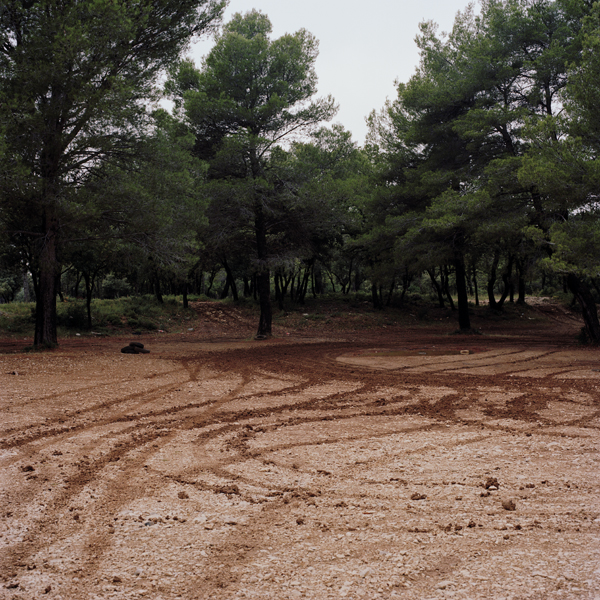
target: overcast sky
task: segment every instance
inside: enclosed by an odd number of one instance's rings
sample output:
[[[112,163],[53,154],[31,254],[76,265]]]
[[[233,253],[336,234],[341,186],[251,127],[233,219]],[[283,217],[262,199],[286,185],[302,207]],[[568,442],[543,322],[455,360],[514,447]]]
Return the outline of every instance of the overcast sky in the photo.
[[[467,7],[468,0],[377,0],[349,2],[345,0],[231,0],[223,21],[228,22],[234,13],[257,9],[269,16],[273,26],[272,39],[305,28],[320,41],[320,51],[316,66],[319,81],[318,95],[331,94],[341,107],[333,122],[339,122],[352,133],[355,141],[362,145],[366,132],[365,118],[374,109],[378,110],[384,105],[386,98],[395,98],[394,80],[407,81],[413,73],[418,62],[418,54],[414,39],[418,31],[418,24],[424,20],[432,20],[439,24],[441,31],[450,31],[457,11]],[[208,39],[195,44],[191,55],[199,66],[201,57],[207,54],[214,42]]]

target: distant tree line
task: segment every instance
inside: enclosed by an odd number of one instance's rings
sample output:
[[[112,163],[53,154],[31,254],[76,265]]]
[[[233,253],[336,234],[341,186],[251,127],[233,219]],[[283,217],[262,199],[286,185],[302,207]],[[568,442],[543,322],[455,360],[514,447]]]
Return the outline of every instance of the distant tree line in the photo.
[[[339,125],[323,126],[338,110],[332,97],[316,98],[318,41],[304,29],[273,40],[269,18],[256,10],[236,15],[218,31],[213,49],[198,66],[182,56],[193,36],[216,31],[225,3],[217,0],[140,1],[8,0],[0,10],[0,300],[11,301],[19,293],[36,299],[35,346],[56,345],[56,297],[85,297],[90,327],[92,297],[142,293],[183,295],[254,298],[260,305],[259,336],[271,336],[273,301],[282,310],[288,301],[303,303],[307,295],[367,290],[376,309],[402,300],[411,288],[428,286],[440,305],[456,308],[460,330],[470,330],[469,298],[500,311],[506,301],[524,302],[533,280],[541,290],[551,281],[568,289],[581,306],[587,338],[600,343],[596,303],[600,290],[600,238],[598,194],[600,174],[600,3],[583,0],[482,0],[479,13],[471,5],[457,15],[452,32],[439,34],[433,22],[423,22],[417,39],[421,62],[409,82],[397,84],[397,98],[369,116],[369,136],[363,148]],[[168,97],[174,109],[160,108],[157,100]]]

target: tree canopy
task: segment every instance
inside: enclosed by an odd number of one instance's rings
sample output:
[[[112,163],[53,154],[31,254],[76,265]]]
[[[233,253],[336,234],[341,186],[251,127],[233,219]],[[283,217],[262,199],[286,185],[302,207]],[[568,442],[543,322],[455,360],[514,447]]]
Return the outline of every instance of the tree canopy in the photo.
[[[416,40],[421,60],[409,81],[396,83],[398,95],[368,117],[369,137],[361,148],[341,125],[324,126],[338,111],[334,99],[317,95],[318,40],[303,28],[274,39],[270,19],[258,10],[236,14],[218,29],[226,0],[140,1],[9,0],[0,7],[0,295],[13,299],[20,282],[31,277],[36,299],[35,345],[56,345],[56,299],[64,273],[71,271],[85,283],[88,327],[92,321],[90,303],[97,278],[123,275],[136,290],[143,283],[162,301],[161,285],[186,292],[208,274],[210,292],[218,273],[223,282],[219,295],[239,298],[238,285],[260,302],[259,338],[272,334],[271,288],[282,310],[286,294],[303,303],[310,282],[313,295],[338,286],[344,294],[368,284],[375,309],[390,303],[398,289],[401,303],[412,284],[428,290],[441,306],[457,307],[459,330],[471,333],[470,296],[478,303],[481,278],[490,309],[500,311],[506,302],[524,302],[534,278],[559,280],[580,304],[587,339],[600,344],[596,302],[600,296],[600,241],[598,190],[600,179],[600,3],[587,0],[482,0],[458,13],[451,31],[444,35],[433,21],[422,22]],[[215,44],[199,66],[183,55],[193,35],[214,32]],[[174,103],[171,111],[156,106],[162,94]]]

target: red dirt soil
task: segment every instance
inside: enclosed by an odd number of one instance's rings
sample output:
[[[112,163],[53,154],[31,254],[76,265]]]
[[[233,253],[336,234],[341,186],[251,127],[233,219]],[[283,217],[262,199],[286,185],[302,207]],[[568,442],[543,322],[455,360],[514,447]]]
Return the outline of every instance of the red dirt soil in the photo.
[[[599,501],[600,357],[596,348],[578,347],[574,341],[582,323],[558,305],[539,301],[515,321],[487,320],[475,323],[483,335],[451,335],[448,321],[360,328],[360,314],[308,323],[305,315],[276,324],[274,340],[252,341],[254,324],[243,311],[209,302],[196,305],[201,320],[183,334],[149,334],[124,338],[69,338],[51,353],[14,353],[24,342],[7,340],[0,344],[0,515],[0,598],[97,599],[101,598],[198,599],[372,598],[441,599],[600,598],[600,506]],[[151,354],[123,355],[119,349],[131,341],[143,341]]]

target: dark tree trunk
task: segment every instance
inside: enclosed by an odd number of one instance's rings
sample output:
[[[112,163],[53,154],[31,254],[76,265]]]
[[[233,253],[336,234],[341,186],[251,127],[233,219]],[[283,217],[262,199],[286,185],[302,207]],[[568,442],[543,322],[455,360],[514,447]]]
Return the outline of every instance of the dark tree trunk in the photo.
[[[477,274],[476,265],[474,261],[472,267],[472,271],[473,277],[472,275],[475,298],[475,306],[479,306],[478,284],[477,278]]]
[[[58,274],[56,283],[57,293],[59,297],[61,302],[65,302],[64,296],[63,294],[62,287],[61,274]]]
[[[79,287],[81,280],[82,276],[81,272],[77,271],[76,270],[76,274],[74,291],[73,295],[75,299],[77,299],[79,295]]]
[[[305,304],[305,297],[308,289],[308,285],[312,269],[312,260],[305,268],[304,275],[301,280],[298,284],[297,297],[297,301],[301,304]],[[300,274],[299,277],[300,280]]]
[[[57,244],[58,222],[51,209],[47,207],[44,217],[44,230],[45,234],[40,254],[39,288],[36,292],[36,317],[34,341],[34,346],[38,347],[42,346],[51,347],[58,345],[57,334],[56,289],[57,277],[60,271],[57,255]]]
[[[257,332],[257,336],[263,336],[270,337],[272,334],[272,310],[270,298],[270,274],[268,270],[266,270],[257,274],[257,288],[260,306],[260,315],[259,324]]]
[[[24,302],[28,302],[27,303],[31,301],[31,297],[27,272],[26,270],[23,274],[23,284],[24,298]]]
[[[449,274],[448,267],[444,265],[444,268],[440,270],[441,274],[442,287],[450,305],[451,310],[455,310],[455,306],[454,301],[450,292],[449,285],[449,278],[450,280]]]
[[[275,287],[276,301],[277,301],[279,310],[282,311],[284,310],[284,300],[282,291],[280,283],[282,279],[280,273],[275,273],[274,278]]]
[[[350,262],[350,265],[348,271],[348,276],[347,291],[343,293],[349,293],[351,289],[352,276],[353,268],[353,260],[351,258]]]
[[[519,273],[518,284],[518,293],[517,304],[521,304],[522,305],[526,303],[525,299],[526,293],[525,278],[520,274]]]
[[[386,301],[386,306],[390,307],[392,301],[393,293],[395,289],[396,285],[396,281],[395,276],[394,276],[391,283],[388,293]],[[402,296],[403,298],[404,293],[404,289],[403,288]],[[402,303],[402,298],[401,301]]]
[[[381,301],[381,300],[376,283],[372,283],[371,286],[371,291],[372,297],[373,307],[375,310],[379,310],[383,308]]]
[[[226,272],[227,280],[229,284],[233,298],[236,303],[239,299],[238,292],[234,276],[225,258],[223,261],[223,265]]]
[[[413,278],[409,273],[408,269],[405,269],[405,272],[402,278],[402,290],[401,295],[399,301],[400,305],[402,305],[404,301],[405,296],[409,288]]]
[[[228,297],[230,286],[230,281],[228,276],[226,276],[225,284],[219,296],[219,297],[222,300]]]
[[[516,263],[518,279],[517,290],[518,293],[517,304],[525,304],[525,272],[524,261],[520,259],[517,259]]]
[[[458,305],[458,313],[459,327],[461,331],[466,331],[471,329],[468,305],[468,298],[466,282],[466,273],[463,255],[457,255],[454,260]]]
[[[188,284],[189,283],[185,282],[182,287],[183,305],[184,310],[189,308],[188,293]]]
[[[328,269],[327,273],[331,284],[332,290],[332,291],[335,295],[336,291],[334,280],[333,275]]]
[[[512,270],[514,258],[513,256],[510,256],[506,267],[503,273],[502,277],[504,285],[503,293],[500,299],[497,303],[497,307],[501,309],[508,296],[510,292],[511,286]]]
[[[320,263],[316,263],[313,270],[315,293],[321,295],[324,293],[324,287],[322,267]]]
[[[498,307],[495,297],[494,291],[494,287],[496,282],[497,276],[497,268],[499,263],[500,255],[499,251],[494,252],[494,257],[488,278],[487,287],[489,306],[492,309],[497,309]]]
[[[91,304],[93,292],[94,278],[93,274],[84,271],[83,275],[85,284],[86,294],[87,327],[89,331],[92,329]]]
[[[600,343],[600,325],[598,317],[597,306],[590,289],[587,283],[574,274],[569,274],[566,279],[569,290],[573,293],[581,308],[586,332],[588,338],[592,343],[596,345]]]
[[[437,281],[435,277],[435,269],[431,270],[428,269],[427,272],[429,275],[433,286],[437,294],[438,298],[439,308],[445,308],[445,304],[442,287]]]
[[[280,283],[281,288],[282,298],[285,298],[286,295],[291,282],[293,282],[294,277],[293,273],[286,277],[284,274],[281,274]]]
[[[208,286],[206,290],[205,294],[208,298],[210,294],[213,286],[216,275],[218,271],[216,268],[213,268],[210,273],[208,279]]]
[[[164,302],[161,290],[160,279],[158,275],[159,274],[155,272],[154,277],[154,288],[155,294],[157,301],[161,304],[165,303]]]
[[[243,294],[245,298],[249,297],[253,294],[252,293],[251,287],[248,279],[247,276],[243,276]]]
[[[270,272],[267,265],[268,254],[267,241],[267,227],[262,205],[259,200],[256,200],[254,209],[257,250],[257,255],[259,266],[259,271],[256,276],[257,280],[257,289],[259,298],[260,312],[259,324],[257,332],[257,336],[264,337],[270,337],[272,334],[272,311],[270,295]]]

